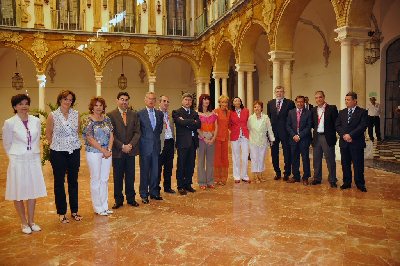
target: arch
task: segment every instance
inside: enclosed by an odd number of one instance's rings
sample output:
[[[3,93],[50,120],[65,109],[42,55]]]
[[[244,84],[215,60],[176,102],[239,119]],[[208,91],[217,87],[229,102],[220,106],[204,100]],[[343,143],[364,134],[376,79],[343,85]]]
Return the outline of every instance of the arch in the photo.
[[[154,65],[154,74],[155,74],[158,67],[163,61],[164,60],[171,57],[177,57],[183,59],[189,63],[192,67],[192,69],[195,75],[195,77],[196,79],[198,75],[198,71],[199,67],[195,60],[189,55],[185,53],[179,52],[169,52],[164,55],[157,60]]]
[[[211,71],[213,66],[212,64],[212,60],[211,56],[208,52],[204,52],[202,55],[200,62],[198,73],[198,76],[201,77],[208,77],[211,75]]]
[[[41,67],[42,65],[38,63],[34,56],[21,46],[10,43],[5,43],[5,45],[0,45],[0,48],[12,48],[17,50],[21,52],[28,57],[35,67],[37,72],[39,72],[41,71]]]
[[[347,13],[346,24],[347,25],[353,27],[370,27],[371,25],[371,16],[374,5],[375,0],[352,0],[349,5],[349,9]]]
[[[120,50],[110,54],[105,58],[103,60],[101,64],[100,65],[100,69],[101,71],[105,68],[109,61],[119,56],[126,55],[134,58],[138,60],[144,67],[147,75],[148,75],[151,73],[150,68],[146,60],[139,54],[133,51],[129,50]]]
[[[273,33],[275,42],[274,43],[274,47],[271,47],[271,50],[292,51],[293,49],[293,41],[297,24],[300,17],[304,10],[311,0],[295,0],[297,1],[290,0],[286,0],[283,4],[281,10],[276,17],[277,23],[275,29]]]
[[[82,51],[74,49],[66,48],[67,49],[58,50],[49,55],[43,63],[42,68],[43,68],[42,71],[46,71],[47,67],[51,60],[52,60],[58,56],[69,53],[74,54],[81,56],[87,60],[92,67],[94,72],[101,72],[101,69],[99,69],[98,65],[94,62],[90,56]]]
[[[265,27],[264,29],[262,21],[253,20],[246,24],[242,32],[241,37],[238,44],[238,55],[239,63],[254,63],[255,47],[256,49],[257,42],[260,36],[261,35],[266,32]]]
[[[217,47],[216,50],[214,64],[214,71],[221,72],[229,72],[229,66],[230,56],[232,52],[234,53],[236,61],[238,61],[237,58],[235,51],[232,45],[228,39],[225,38],[221,40],[221,41]]]

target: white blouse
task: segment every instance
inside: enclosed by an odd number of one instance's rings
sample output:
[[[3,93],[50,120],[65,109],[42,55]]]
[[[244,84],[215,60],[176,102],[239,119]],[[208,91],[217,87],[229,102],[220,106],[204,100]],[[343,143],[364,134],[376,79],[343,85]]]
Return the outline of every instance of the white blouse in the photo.
[[[66,120],[59,107],[58,109],[52,112],[53,116],[54,125],[52,138],[52,142],[49,148],[55,151],[67,151],[71,154],[75,150],[80,148],[81,144],[79,139],[78,130],[79,124],[78,120],[79,116],[78,111],[74,110],[71,108],[69,109],[68,118]]]

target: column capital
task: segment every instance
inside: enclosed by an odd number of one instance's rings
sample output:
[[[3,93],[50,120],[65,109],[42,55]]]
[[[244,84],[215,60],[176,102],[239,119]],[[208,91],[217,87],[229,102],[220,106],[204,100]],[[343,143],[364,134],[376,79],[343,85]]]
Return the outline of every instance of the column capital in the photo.
[[[254,72],[255,70],[255,64],[248,64],[242,63],[240,64],[235,64],[236,68],[235,70],[238,72],[240,71],[245,72]]]
[[[197,84],[198,83],[207,83],[207,85],[210,81],[210,78],[208,77],[199,77],[195,80]]]
[[[39,85],[39,87],[43,87],[44,88],[46,84],[46,75],[42,73],[41,74],[39,73],[35,76],[37,77],[37,81]]]
[[[101,82],[103,77],[102,75],[95,75],[95,78],[96,82]]]
[[[156,76],[154,75],[149,75],[148,78],[148,82],[151,83],[155,83],[156,81]]]
[[[270,51],[268,54],[272,57],[268,60],[273,62],[276,61],[281,61],[279,60],[286,61],[292,61],[294,60],[294,56],[295,52],[291,51],[282,51],[277,50],[273,51]]]
[[[227,72],[222,72],[214,71],[213,73],[213,77],[214,79],[219,78],[229,78],[229,73]]]
[[[371,28],[365,27],[354,27],[344,26],[334,30],[338,35],[335,39],[335,40],[344,44],[357,43],[363,43],[369,40],[371,38],[367,35],[371,30]]]

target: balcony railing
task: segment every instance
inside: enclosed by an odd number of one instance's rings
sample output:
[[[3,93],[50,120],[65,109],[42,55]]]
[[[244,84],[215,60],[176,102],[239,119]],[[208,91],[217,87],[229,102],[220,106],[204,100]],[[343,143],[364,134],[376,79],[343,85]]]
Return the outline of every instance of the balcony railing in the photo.
[[[120,32],[131,33],[135,33],[135,18],[134,14],[130,14],[120,13],[119,14],[115,14],[115,15],[110,17],[109,26],[109,32]]]
[[[204,13],[202,14],[198,17],[196,19],[196,30],[197,34],[199,34],[201,33],[206,29],[207,25],[207,21],[206,14]]]
[[[85,20],[85,13],[80,13],[79,15],[77,11],[59,10],[52,10],[51,13],[52,29],[63,30],[84,30]]]
[[[166,31],[166,35],[181,36],[185,36],[189,35],[186,33],[191,31],[189,30],[187,30],[186,27],[186,23],[185,19],[181,18],[169,18],[171,19],[167,22],[169,23],[165,23],[166,28],[165,33]]]
[[[3,26],[17,26],[16,21],[17,20],[11,17],[2,17],[2,19],[0,21],[0,25]]]

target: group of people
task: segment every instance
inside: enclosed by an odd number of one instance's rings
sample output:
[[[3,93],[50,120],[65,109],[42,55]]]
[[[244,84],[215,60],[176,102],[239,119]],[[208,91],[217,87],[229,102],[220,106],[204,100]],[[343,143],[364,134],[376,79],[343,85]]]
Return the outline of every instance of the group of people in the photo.
[[[60,223],[70,223],[67,214],[67,202],[64,183],[67,176],[70,212],[72,220],[81,221],[82,217],[78,212],[78,176],[80,165],[80,130],[85,142],[86,159],[90,173],[90,188],[94,212],[104,217],[114,212],[108,208],[108,182],[111,166],[113,167],[114,190],[114,210],[123,206],[125,200],[128,205],[138,207],[135,188],[135,157],[139,154],[140,176],[139,195],[143,204],[148,204],[152,200],[163,200],[161,193],[161,175],[163,175],[163,189],[165,193],[177,193],[171,186],[175,148],[177,152],[176,180],[179,195],[196,192],[192,185],[197,155],[197,182],[201,190],[212,189],[217,185],[225,185],[228,179],[228,144],[231,142],[233,178],[235,184],[265,181],[265,159],[268,147],[271,147],[271,155],[276,181],[282,178],[289,183],[301,182],[308,186],[311,175],[309,153],[309,148],[312,143],[314,175],[311,184],[317,185],[322,183],[322,160],[324,154],[328,169],[328,179],[332,188],[337,188],[335,147],[338,132],[343,174],[343,189],[350,188],[352,183],[351,163],[353,164],[355,184],[359,190],[366,192],[364,177],[364,163],[363,150],[365,146],[364,132],[367,126],[367,111],[357,106],[357,94],[353,92],[348,93],[345,100],[347,108],[338,112],[336,106],[326,103],[324,91],[316,91],[315,96],[316,107],[312,107],[303,96],[297,96],[294,102],[284,97],[284,88],[279,86],[275,88],[275,98],[267,103],[267,114],[263,113],[263,101],[254,101],[252,115],[239,97],[234,97],[229,107],[229,98],[223,95],[218,98],[219,107],[213,110],[210,95],[202,94],[199,98],[197,111],[192,108],[193,96],[189,93],[182,94],[182,108],[169,112],[170,99],[164,95],[157,98],[155,92],[146,92],[144,100],[145,108],[136,112],[129,105],[130,96],[126,91],[119,92],[116,99],[117,108],[106,114],[106,101],[101,97],[93,97],[89,104],[89,114],[81,123],[79,113],[73,107],[77,96],[70,90],[62,90],[57,98],[57,109],[50,113],[46,122],[46,138],[50,146],[50,161],[53,169],[55,202]],[[40,146],[41,124],[40,119],[29,114],[30,98],[23,93],[12,97],[11,102],[15,115],[4,122],[3,131],[3,144],[9,159],[5,200],[13,200],[22,225],[22,232],[28,234],[42,229],[34,222],[35,198],[47,196],[40,161]],[[279,143],[282,147],[284,160],[283,176],[279,164]],[[249,153],[250,155],[252,179],[248,175]],[[303,162],[303,175],[300,174],[300,154]],[[27,216],[25,209],[23,200],[27,200]]]

